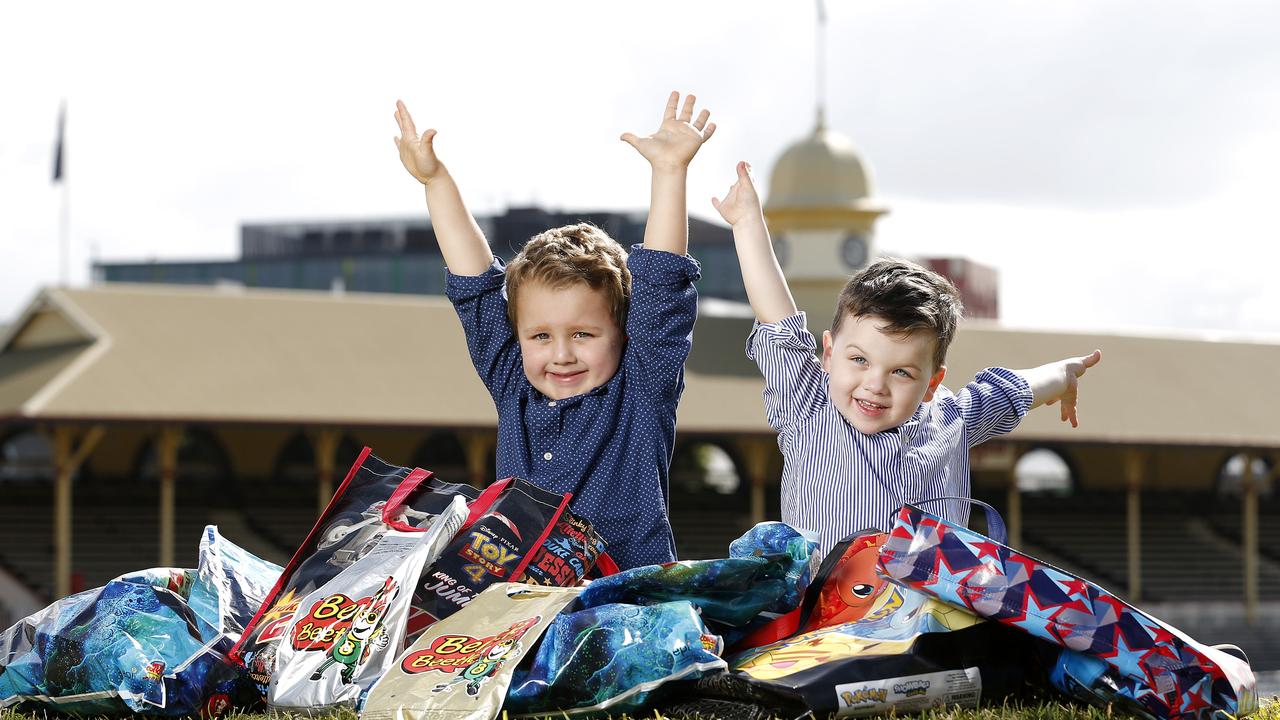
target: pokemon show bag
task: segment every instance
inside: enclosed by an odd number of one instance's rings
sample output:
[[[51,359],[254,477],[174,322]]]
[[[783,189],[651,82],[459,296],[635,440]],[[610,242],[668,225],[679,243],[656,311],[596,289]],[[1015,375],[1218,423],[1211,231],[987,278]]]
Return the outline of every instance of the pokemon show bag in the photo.
[[[276,709],[318,709],[336,706],[355,707],[361,696],[392,665],[403,647],[413,588],[424,567],[431,562],[462,525],[468,513],[464,499],[457,495],[443,513],[435,518],[428,529],[387,530],[373,549],[324,585],[302,598],[276,649],[275,668],[270,681],[268,704]]]
[[[503,705],[515,666],[530,651],[558,613],[578,595],[580,588],[546,587],[526,584],[494,583],[459,611],[428,628],[371,690],[362,712],[363,720],[426,720],[430,718],[448,718],[452,720],[488,720],[497,716]]]
[[[1123,601],[1097,585],[1010,548],[1006,544],[950,522],[910,504],[901,508],[879,556],[879,571],[891,580],[1064,648],[1051,675],[1055,686],[1073,696],[1099,702],[1123,702],[1131,710],[1157,719],[1219,713],[1243,716],[1257,708],[1256,682],[1247,662],[1205,645]]]
[[[827,554],[799,609],[758,630],[737,646],[746,649],[727,656],[731,673],[703,678],[681,695],[685,701],[663,710],[694,713],[700,699],[760,706],[794,718],[811,711],[814,716],[864,716],[890,713],[906,714],[941,705],[975,707],[980,702],[998,701],[1018,692],[1038,665],[1032,656],[1036,640],[915,591],[891,584],[876,574],[876,559],[886,534],[870,530],[843,540]]]
[[[420,527],[444,511],[455,497],[461,496],[477,510],[480,492],[470,486],[441,482],[426,470],[402,467],[385,462],[365,447],[306,538],[297,550],[232,652],[232,659],[247,668],[255,683],[261,687],[264,699],[274,662],[275,648],[298,605],[298,600],[328,582],[370,550],[388,529]]]

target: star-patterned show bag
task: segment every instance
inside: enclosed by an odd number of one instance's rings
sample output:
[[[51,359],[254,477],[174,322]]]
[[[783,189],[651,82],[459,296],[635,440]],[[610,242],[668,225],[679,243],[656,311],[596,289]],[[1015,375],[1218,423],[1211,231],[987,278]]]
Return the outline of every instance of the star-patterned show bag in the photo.
[[[1200,643],[1091,582],[1012,549],[1008,545],[908,504],[902,507],[879,555],[878,570],[892,581],[926,593],[952,605],[1021,630],[1061,647],[1049,677],[1058,689],[1078,699],[1098,703],[1115,702],[1154,718],[1212,715],[1216,710],[1240,717],[1257,709],[1256,682],[1248,663],[1221,650]],[[1003,541],[1003,524],[998,522],[998,534]]]

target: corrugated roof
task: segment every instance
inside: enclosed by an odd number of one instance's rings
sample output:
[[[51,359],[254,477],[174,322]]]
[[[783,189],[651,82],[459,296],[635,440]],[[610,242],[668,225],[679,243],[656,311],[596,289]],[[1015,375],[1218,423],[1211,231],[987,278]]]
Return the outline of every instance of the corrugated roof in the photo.
[[[0,418],[400,426],[491,427],[497,422],[492,402],[473,370],[456,315],[443,297],[350,294],[142,285],[109,285],[82,289],[46,289],[11,328],[0,349]],[[1019,368],[1102,348],[1104,361],[1082,381],[1079,429],[1059,422],[1056,407],[1033,411],[1013,436],[1038,441],[1280,446],[1280,392],[1269,377],[1280,364],[1280,344],[1273,342],[1014,330],[972,320],[963,326],[950,352],[947,386],[958,387],[988,364]],[[705,315],[699,319],[678,419],[681,432],[768,433],[761,399],[762,381],[742,353],[751,319]]]

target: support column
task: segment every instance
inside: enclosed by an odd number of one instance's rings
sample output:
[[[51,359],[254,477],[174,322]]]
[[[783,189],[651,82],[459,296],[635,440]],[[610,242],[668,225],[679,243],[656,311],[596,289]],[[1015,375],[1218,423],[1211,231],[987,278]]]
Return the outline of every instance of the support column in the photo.
[[[766,508],[765,496],[769,467],[771,440],[763,438],[750,437],[739,439],[738,444],[750,485],[750,522],[752,526],[766,520]]]
[[[496,447],[496,434],[484,430],[462,431],[460,435],[466,457],[469,480],[472,486],[481,489],[487,487],[495,478],[489,477],[488,462],[493,455]]]
[[[175,480],[178,461],[178,454],[183,431],[180,425],[169,425],[162,428],[156,440],[156,448],[159,471],[159,567],[172,567],[174,563],[175,487]]]
[[[1132,603],[1140,602],[1142,589],[1141,575],[1141,490],[1143,483],[1145,453],[1137,448],[1129,448],[1125,456],[1125,473],[1127,492],[1127,551],[1128,601]]]
[[[71,593],[72,559],[72,478],[79,467],[93,450],[105,432],[103,426],[94,426],[85,435],[77,447],[75,443],[75,429],[68,426],[57,426],[53,432],[55,482],[54,515],[54,600],[64,597]]]
[[[317,478],[317,516],[323,513],[333,496],[334,492],[334,477],[336,462],[336,454],[340,439],[340,431],[330,428],[324,428],[315,432],[312,441]]]
[[[1259,478],[1255,478],[1253,470],[1254,456],[1246,452],[1244,456],[1245,463],[1242,475],[1242,499],[1244,598],[1246,622],[1251,626],[1256,626],[1258,617],[1259,594],[1258,577],[1258,486]]]
[[[1006,522],[1009,543],[1012,548],[1019,548],[1023,545],[1022,530],[1023,525],[1022,502],[1022,497],[1016,472],[1017,462],[1022,453],[1022,448],[1013,446],[1007,471]]]

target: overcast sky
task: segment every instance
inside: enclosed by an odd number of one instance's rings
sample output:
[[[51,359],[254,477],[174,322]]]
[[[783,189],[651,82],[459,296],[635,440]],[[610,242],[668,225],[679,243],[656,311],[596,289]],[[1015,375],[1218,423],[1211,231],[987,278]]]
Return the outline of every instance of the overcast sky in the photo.
[[[400,166],[392,142],[394,100],[403,97],[421,127],[438,127],[437,145],[476,214],[533,202],[553,208],[641,209],[648,203],[647,165],[617,135],[655,129],[667,91],[695,91],[720,127],[691,168],[690,213],[718,220],[707,199],[730,185],[735,160],[749,159],[763,182],[782,149],[813,130],[815,6],[808,2],[650,0],[641,2],[275,3],[57,3],[6,3],[0,15],[0,321],[12,319],[41,286],[57,282],[60,190],[49,181],[59,102],[66,98],[72,284],[86,284],[91,252],[106,260],[234,258],[241,221],[410,216],[424,212],[421,190]],[[1003,318],[1012,325],[1083,329],[1164,328],[1280,334],[1280,214],[1274,209],[1280,178],[1280,2],[1082,0],[1060,3],[1013,1],[829,0],[828,125],[852,139],[872,168],[876,193],[892,212],[879,224],[878,247],[898,254],[962,254],[1000,268]]]

